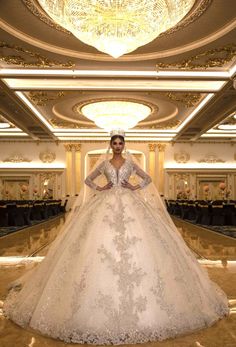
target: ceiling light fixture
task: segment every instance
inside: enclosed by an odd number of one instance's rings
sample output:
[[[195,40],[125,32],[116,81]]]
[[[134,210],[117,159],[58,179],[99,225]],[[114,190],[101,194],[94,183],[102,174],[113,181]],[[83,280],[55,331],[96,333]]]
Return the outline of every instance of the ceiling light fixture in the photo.
[[[139,103],[128,101],[101,101],[99,102],[94,102],[86,105],[82,107],[80,111],[84,116],[93,121],[94,121],[97,126],[102,128],[108,130],[108,131],[115,128],[120,128],[126,130],[134,127],[140,121],[146,118],[152,111],[150,107],[146,105]]]
[[[138,48],[152,41],[161,33],[171,28],[184,18],[194,5],[195,0],[95,0],[38,0],[39,4],[54,21],[72,33],[81,41],[96,48],[100,51],[108,54],[115,58],[117,58]]]

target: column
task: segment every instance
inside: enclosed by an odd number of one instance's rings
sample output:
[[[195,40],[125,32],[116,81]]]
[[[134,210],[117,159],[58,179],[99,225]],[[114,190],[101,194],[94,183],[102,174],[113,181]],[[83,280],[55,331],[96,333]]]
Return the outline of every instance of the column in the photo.
[[[156,150],[157,144],[153,143],[149,143],[148,145],[149,149],[149,173],[152,179],[154,184],[156,184],[156,175],[155,171],[156,167],[156,152],[155,154]]]
[[[64,144],[64,146],[66,150],[66,195],[72,195],[72,144]]]
[[[157,187],[159,191],[160,194],[164,194],[164,156],[166,144],[158,143],[157,145],[158,151],[157,176]]]
[[[81,144],[76,144],[74,145],[75,149],[75,193],[78,194],[81,188]]]

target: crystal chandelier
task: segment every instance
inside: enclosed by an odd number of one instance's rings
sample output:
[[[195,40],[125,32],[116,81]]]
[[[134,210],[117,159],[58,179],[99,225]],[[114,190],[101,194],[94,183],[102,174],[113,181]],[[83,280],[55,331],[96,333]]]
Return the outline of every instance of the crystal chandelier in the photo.
[[[88,104],[82,107],[80,111],[84,116],[93,121],[94,121],[97,126],[109,131],[113,129],[119,129],[127,130],[134,127],[138,122],[146,118],[152,111],[150,107],[146,105],[139,103],[128,101],[100,101]]]
[[[174,26],[190,11],[196,0],[38,0],[39,4],[54,21],[68,30],[83,42],[96,48],[100,51],[117,58],[124,54],[131,52],[155,39],[160,33],[164,32]]]

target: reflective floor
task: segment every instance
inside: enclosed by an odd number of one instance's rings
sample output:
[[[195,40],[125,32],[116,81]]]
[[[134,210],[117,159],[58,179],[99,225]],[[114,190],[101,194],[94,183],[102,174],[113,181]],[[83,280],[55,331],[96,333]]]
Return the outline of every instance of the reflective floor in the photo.
[[[161,342],[143,344],[142,346],[171,347],[236,347],[236,239],[221,235],[214,232],[183,221],[175,219],[175,222],[186,242],[196,256],[201,266],[206,267],[212,280],[219,284],[228,296],[231,308],[231,312],[230,316],[218,322],[212,327],[172,340],[168,340]],[[8,284],[33,266],[37,266],[37,263],[41,261],[46,254],[50,244],[60,231],[64,221],[64,217],[59,217],[55,219],[30,228],[24,229],[4,237],[0,238],[0,305],[2,305],[7,292],[7,288]],[[39,335],[34,332],[24,330],[5,318],[0,311],[0,347],[33,347],[74,346],[74,344],[68,344]]]

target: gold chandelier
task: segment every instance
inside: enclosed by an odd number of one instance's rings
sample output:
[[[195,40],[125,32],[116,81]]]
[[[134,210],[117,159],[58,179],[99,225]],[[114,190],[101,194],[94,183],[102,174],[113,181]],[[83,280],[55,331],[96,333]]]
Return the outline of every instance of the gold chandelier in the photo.
[[[83,42],[96,48],[100,51],[117,58],[124,54],[131,52],[155,39],[160,33],[164,32],[174,26],[190,11],[196,0],[38,0],[39,4],[54,21],[68,30]]]
[[[97,126],[109,131],[113,129],[117,129],[120,128],[124,130],[127,130],[137,125],[137,123],[149,116],[152,111],[150,107],[144,104],[136,102],[115,100],[113,101],[105,101],[93,102],[89,104],[83,106],[80,111],[84,116],[93,121],[94,121]]]

